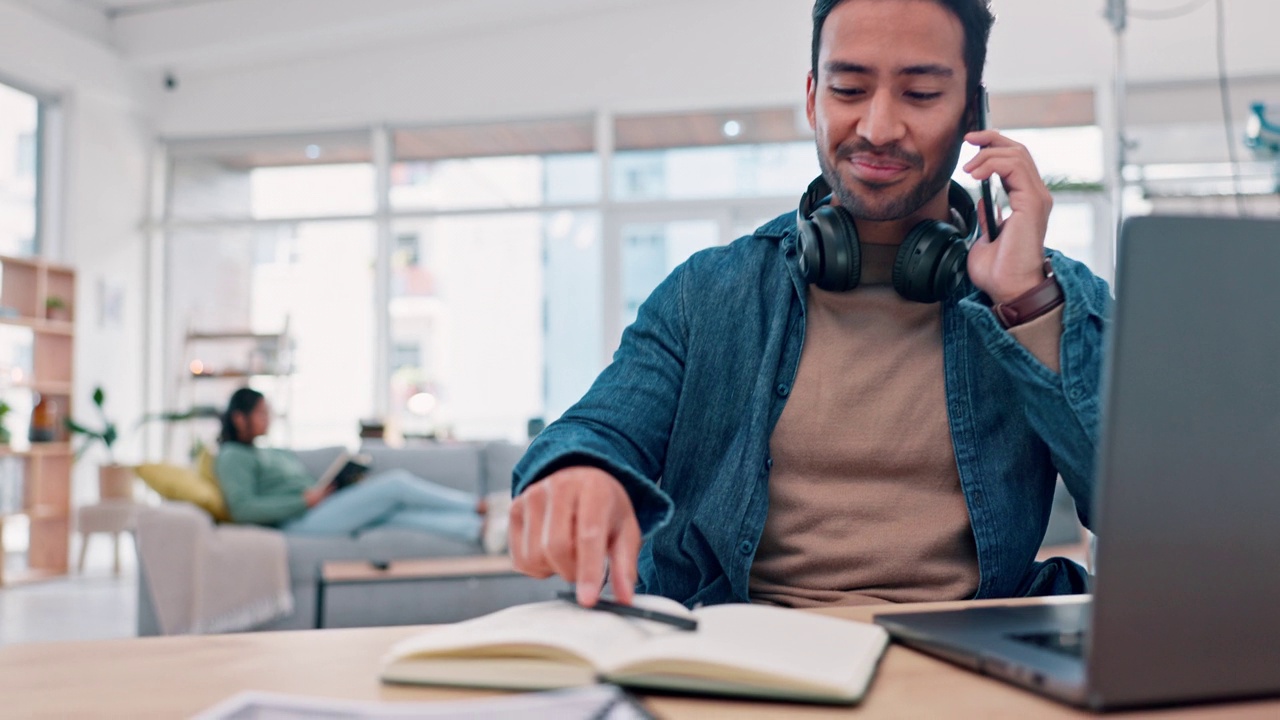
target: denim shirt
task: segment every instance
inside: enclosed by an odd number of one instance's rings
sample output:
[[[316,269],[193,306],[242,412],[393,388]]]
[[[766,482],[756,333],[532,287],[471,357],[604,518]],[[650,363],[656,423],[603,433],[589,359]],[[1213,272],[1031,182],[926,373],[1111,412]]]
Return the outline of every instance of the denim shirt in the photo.
[[[789,212],[727,246],[700,251],[671,273],[643,304],[613,358],[585,396],[535,439],[513,473],[515,494],[557,469],[575,465],[599,466],[619,480],[628,493],[645,537],[638,565],[639,590],[672,598],[687,605],[747,602],[750,569],[768,514],[771,435],[796,377],[804,341],[807,286],[798,271],[794,214]],[[948,415],[957,466],[974,534],[980,577],[976,598],[1085,592],[1085,571],[1067,559],[1034,560],[1047,525],[1057,476],[1061,474],[1085,525],[1090,526],[1103,338],[1111,303],[1108,286],[1082,264],[1046,250],[1065,297],[1059,374],[1047,368],[1000,326],[985,296],[966,281],[942,304],[943,350]],[[927,522],[927,518],[903,517],[902,523]]]

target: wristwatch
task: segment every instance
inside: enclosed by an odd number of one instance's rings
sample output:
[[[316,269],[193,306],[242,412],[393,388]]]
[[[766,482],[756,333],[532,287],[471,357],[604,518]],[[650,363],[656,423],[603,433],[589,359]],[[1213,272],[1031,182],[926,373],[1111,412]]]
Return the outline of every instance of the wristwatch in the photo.
[[[1006,329],[1029,322],[1048,313],[1063,303],[1065,298],[1055,275],[1049,259],[1045,258],[1043,267],[1046,276],[1044,280],[1026,292],[1006,303],[997,303],[993,305],[993,310],[1001,324]]]

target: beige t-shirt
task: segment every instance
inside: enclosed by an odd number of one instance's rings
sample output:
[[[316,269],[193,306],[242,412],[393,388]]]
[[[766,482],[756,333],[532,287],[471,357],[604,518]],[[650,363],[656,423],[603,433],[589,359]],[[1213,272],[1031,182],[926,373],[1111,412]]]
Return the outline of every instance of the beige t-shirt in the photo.
[[[977,556],[966,502],[960,484],[948,422],[943,367],[941,305],[913,303],[900,297],[888,283],[896,246],[864,246],[863,285],[848,294],[809,289],[803,352],[793,388],[770,441],[769,513],[750,576],[751,600],[793,607],[966,599],[975,594],[979,580]],[[1015,338],[1056,372],[1062,309],[1015,329]]]

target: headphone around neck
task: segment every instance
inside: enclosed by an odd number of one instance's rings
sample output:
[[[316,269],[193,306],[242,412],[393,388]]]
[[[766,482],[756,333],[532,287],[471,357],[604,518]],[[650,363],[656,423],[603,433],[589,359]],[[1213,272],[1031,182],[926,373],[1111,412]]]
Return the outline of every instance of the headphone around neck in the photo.
[[[976,237],[978,226],[976,207],[968,192],[952,180],[948,194],[953,224],[930,219],[918,223],[908,232],[898,250],[892,272],[892,285],[902,297],[916,302],[931,303],[944,300],[965,278],[968,249]],[[811,183],[800,202],[797,217],[799,233],[799,269],[805,281],[827,291],[843,292],[853,290],[860,282],[861,250],[853,216],[843,207],[830,204],[832,189],[821,175]]]

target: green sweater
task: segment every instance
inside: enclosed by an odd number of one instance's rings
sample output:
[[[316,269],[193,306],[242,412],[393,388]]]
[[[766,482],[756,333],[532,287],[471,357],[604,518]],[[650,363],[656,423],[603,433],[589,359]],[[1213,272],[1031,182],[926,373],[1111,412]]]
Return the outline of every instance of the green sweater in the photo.
[[[316,483],[295,455],[287,450],[257,448],[250,445],[228,442],[221,446],[216,463],[217,477],[233,522],[277,526],[302,515],[308,510],[302,493]]]

